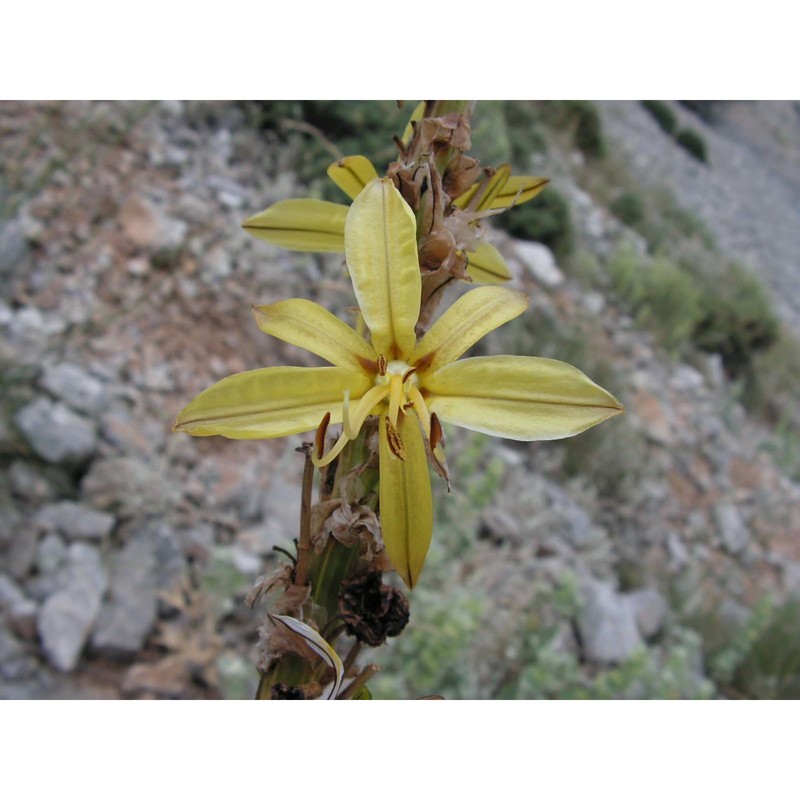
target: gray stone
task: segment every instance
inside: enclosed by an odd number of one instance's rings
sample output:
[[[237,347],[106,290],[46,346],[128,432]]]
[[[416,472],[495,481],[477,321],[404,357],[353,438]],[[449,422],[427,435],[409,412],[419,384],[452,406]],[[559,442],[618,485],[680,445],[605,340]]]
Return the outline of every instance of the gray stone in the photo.
[[[535,280],[547,288],[557,288],[564,283],[564,275],[558,267],[552,251],[546,246],[537,242],[516,242],[515,248],[518,259],[524,265]]]
[[[17,681],[32,677],[37,667],[36,659],[29,654],[25,645],[14,636],[0,623],[0,677],[8,681]]]
[[[0,613],[14,631],[25,638],[31,638],[35,635],[38,606],[36,602],[26,595],[24,591],[12,580],[7,576],[0,574]]]
[[[702,374],[690,366],[685,364],[680,364],[676,368],[674,373],[670,379],[670,386],[674,389],[680,392],[696,392],[704,388],[705,384],[705,379]]]
[[[625,598],[633,609],[639,632],[643,638],[648,639],[656,635],[661,629],[666,619],[668,607],[665,598],[656,590],[649,587],[637,590],[628,594]]]
[[[75,667],[100,610],[102,596],[108,582],[98,550],[86,543],[78,542],[69,547],[68,562],[62,581],[62,587],[45,600],[39,612],[38,627],[44,651],[51,663],[59,670],[69,672]]]
[[[30,251],[21,226],[16,221],[0,222],[0,275],[8,276],[14,273],[18,267],[30,257]]]
[[[44,473],[31,462],[21,459],[15,459],[9,467],[9,480],[11,489],[14,494],[24,499],[39,502],[51,499],[56,496],[56,490]]]
[[[5,569],[15,578],[21,580],[27,577],[35,561],[38,543],[38,530],[12,509],[6,509],[0,517],[0,527],[9,524],[13,527],[13,532],[10,537],[10,543],[7,553],[5,564]]]
[[[581,588],[583,605],[578,617],[578,624],[583,652],[587,660],[597,663],[618,663],[632,656],[643,644],[633,606],[609,585],[592,579],[585,579]]]
[[[39,573],[46,575],[55,572],[66,559],[67,555],[67,546],[59,535],[54,532],[46,534],[40,541],[37,550],[36,563]]]
[[[732,555],[740,554],[748,544],[750,536],[746,526],[737,507],[728,503],[722,503],[714,506],[713,513],[722,545]]]
[[[116,518],[110,513],[95,510],[77,502],[67,500],[45,505],[36,515],[34,520],[41,530],[50,531],[56,530],[62,533],[70,539],[81,539],[100,540],[109,535],[115,524]]]
[[[171,528],[163,522],[150,523],[133,533],[127,544],[112,557],[109,597],[101,612],[92,640],[93,649],[105,655],[116,658],[125,658],[133,655],[141,649],[156,620],[157,612],[157,595],[159,590],[169,588],[185,565],[179,545]]]
[[[784,587],[790,592],[796,594],[800,593],[800,562],[792,560],[786,560],[781,564],[782,568]]]
[[[158,515],[175,508],[180,499],[181,492],[175,481],[174,475],[167,472],[165,463],[160,460],[146,462],[129,457],[94,459],[81,485],[83,499],[95,508],[116,511],[120,517],[139,517],[145,508],[149,514]]]
[[[19,410],[15,417],[16,424],[27,440],[39,456],[50,463],[59,464],[78,464],[87,461],[95,451],[97,444],[96,428],[91,421],[74,413],[66,405],[43,398],[39,398],[32,401]]]
[[[76,365],[67,363],[60,363],[45,368],[39,383],[46,390],[75,410],[91,415],[99,413],[107,402],[107,394],[104,385],[84,369]]]

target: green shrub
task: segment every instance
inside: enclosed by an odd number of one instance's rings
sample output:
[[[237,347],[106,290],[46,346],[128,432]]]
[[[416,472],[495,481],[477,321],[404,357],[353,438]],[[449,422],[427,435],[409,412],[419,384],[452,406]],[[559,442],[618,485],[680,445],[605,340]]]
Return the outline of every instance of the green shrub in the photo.
[[[606,147],[602,132],[602,126],[599,114],[594,104],[588,101],[565,101],[565,114],[568,120],[568,124],[574,127],[574,141],[576,146],[586,155],[590,157],[601,157],[605,155]]]
[[[662,101],[656,100],[645,100],[640,102],[644,109],[649,112],[661,128],[670,136],[674,134],[677,126],[677,119],[673,111],[667,104]]]
[[[772,346],[755,354],[753,360],[752,380],[744,399],[750,409],[756,411],[773,424],[796,429],[795,438],[799,439],[796,444],[800,445],[800,405],[796,402],[800,394],[800,341],[787,332],[781,332]],[[800,461],[797,461],[797,475],[800,476]],[[800,455],[800,446],[797,451]]]
[[[511,151],[511,158],[513,163],[523,170],[527,169],[531,154],[538,152],[546,152],[547,146],[546,138],[543,128],[543,116],[537,109],[535,103],[528,101],[505,101],[503,105],[505,119]],[[477,115],[480,116],[481,103],[477,107]]]
[[[703,163],[708,163],[707,150],[705,141],[701,135],[696,131],[692,129],[684,129],[679,131],[675,138],[678,145],[679,145],[697,160]]]
[[[304,100],[300,101],[245,101],[239,104],[251,126],[284,143],[300,139],[300,146],[294,148],[291,165],[302,182],[312,186],[326,197],[341,201],[341,192],[326,178],[326,168],[335,160],[337,151],[342,155],[362,154],[370,158],[379,170],[397,155],[397,150],[392,141],[392,135],[401,135],[414,106],[409,104],[398,110],[395,101],[359,101]]]
[[[562,195],[552,188],[547,188],[543,193],[529,202],[495,218],[496,224],[518,238],[540,242],[547,245],[559,256],[564,256],[571,252],[573,245],[573,230],[568,202]]]
[[[634,192],[623,192],[610,204],[610,210],[618,217],[620,221],[632,228],[636,229],[640,227],[645,219],[645,206],[640,196]]]
[[[732,679],[732,686],[745,696],[761,699],[800,699],[800,599],[793,599],[776,608],[745,656],[737,666]]]
[[[695,278],[687,271],[668,259],[659,257],[648,265],[629,248],[624,248],[615,254],[609,264],[609,272],[614,289],[631,307],[639,324],[652,329],[659,340],[668,351],[675,353],[690,340],[701,315],[700,298],[700,288]]]
[[[706,284],[700,303],[700,314],[692,338],[700,349],[721,354],[727,374],[735,378],[749,373],[756,354],[769,348],[778,341],[779,327],[769,299],[763,286],[757,278],[737,264],[726,264],[718,275],[705,275],[701,278]]]

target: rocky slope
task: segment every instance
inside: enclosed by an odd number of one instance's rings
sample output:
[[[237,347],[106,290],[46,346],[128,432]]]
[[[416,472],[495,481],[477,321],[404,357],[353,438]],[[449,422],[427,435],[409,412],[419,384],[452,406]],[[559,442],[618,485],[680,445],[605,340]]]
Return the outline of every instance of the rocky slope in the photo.
[[[242,601],[254,578],[280,563],[272,545],[288,546],[296,531],[302,459],[293,451],[302,438],[259,442],[195,440],[169,432],[175,412],[200,389],[232,372],[275,364],[312,364],[311,356],[260,334],[248,306],[293,296],[310,297],[346,317],[351,291],[339,258],[288,253],[251,239],[238,228],[243,217],[277,200],[305,194],[288,166],[286,151],[248,126],[238,108],[211,103],[0,104],[3,173],[0,188],[0,357],[3,388],[0,421],[0,697],[226,697],[252,694],[256,617]],[[515,283],[533,295],[532,318],[558,330],[585,333],[604,354],[629,413],[582,450],[559,444],[516,445],[451,434],[455,494],[443,497],[429,580],[413,602],[418,629],[388,653],[387,671],[411,664],[419,646],[442,652],[428,672],[384,679],[385,695],[450,690],[450,696],[560,696],[567,691],[551,681],[567,662],[583,688],[636,657],[647,662],[614,696],[704,696],[714,693],[702,655],[702,633],[686,637],[685,611],[712,606],[738,623],[769,593],[779,598],[800,588],[800,492],[761,447],[765,432],[737,405],[717,357],[691,364],[672,361],[613,298],[567,277],[546,248],[520,243],[498,232],[496,241],[515,270]],[[660,143],[650,121],[635,104],[603,104],[604,126],[646,178],[672,185],[732,252],[757,258],[787,320],[796,325],[800,304],[790,275],[797,234],[796,161],[784,164],[784,150],[756,154],[750,117],[731,114],[718,132],[709,131],[712,167],[694,166],[668,141]],[[601,254],[631,234],[554,162],[584,245]],[[552,340],[511,325],[485,346],[504,351],[561,356]],[[668,661],[679,651],[687,675],[665,686],[641,677],[669,673]],[[457,632],[451,640],[431,627],[444,605]],[[458,678],[441,676],[457,655]],[[743,185],[761,201],[745,203]]]

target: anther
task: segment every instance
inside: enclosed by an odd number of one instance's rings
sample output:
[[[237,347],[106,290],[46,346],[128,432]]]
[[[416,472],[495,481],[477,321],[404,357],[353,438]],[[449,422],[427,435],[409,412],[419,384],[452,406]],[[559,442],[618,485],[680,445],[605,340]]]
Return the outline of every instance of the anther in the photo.
[[[377,366],[378,374],[382,376],[386,376],[388,363],[386,357],[382,354],[378,356],[377,362]]]
[[[403,374],[402,378],[402,382],[405,383],[409,377],[416,373],[417,369],[416,367],[411,367]]]
[[[330,412],[326,412],[316,432],[315,439],[315,445],[316,455],[318,460],[322,458],[324,450],[325,438],[327,430],[331,417]]]
[[[430,435],[429,439],[431,450],[434,450],[441,441],[443,433],[440,421],[435,413],[431,413],[430,420]]]
[[[393,454],[402,461],[406,460],[404,445],[397,429],[388,417],[384,416],[386,426],[387,440],[390,449]]]

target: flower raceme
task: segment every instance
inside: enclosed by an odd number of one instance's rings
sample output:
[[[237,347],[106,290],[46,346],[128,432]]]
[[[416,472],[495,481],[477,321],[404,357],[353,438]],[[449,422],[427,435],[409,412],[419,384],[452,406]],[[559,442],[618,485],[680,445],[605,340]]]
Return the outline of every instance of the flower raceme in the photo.
[[[198,436],[221,435],[236,439],[271,438],[318,429],[322,420],[343,424],[342,434],[327,454],[316,453],[316,464],[328,464],[359,431],[369,416],[379,415],[380,517],[385,548],[394,567],[409,587],[416,585],[429,547],[434,519],[427,454],[443,470],[440,421],[505,438],[528,441],[558,439],[574,435],[623,411],[620,402],[574,367],[556,360],[521,356],[459,357],[485,334],[523,313],[529,301],[523,294],[500,286],[479,287],[462,295],[417,342],[415,327],[420,311],[421,279],[417,254],[414,216],[389,179],[372,179],[349,207],[345,225],[345,255],[359,307],[370,336],[369,341],[320,305],[298,298],[253,308],[260,330],[319,355],[333,366],[316,368],[278,367],[253,370],[228,377],[201,393],[179,413],[174,429]]]

